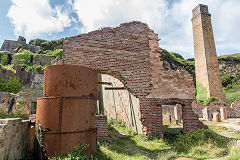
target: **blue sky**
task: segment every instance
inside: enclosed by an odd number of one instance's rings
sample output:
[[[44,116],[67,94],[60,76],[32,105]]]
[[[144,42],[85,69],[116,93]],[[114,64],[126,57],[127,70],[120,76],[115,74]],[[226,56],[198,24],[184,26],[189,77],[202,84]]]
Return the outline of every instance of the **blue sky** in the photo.
[[[189,58],[193,57],[193,44],[191,19],[192,15],[192,10],[196,5],[200,3],[208,5],[211,14],[216,46],[218,55],[225,55],[235,53],[240,53],[240,19],[240,0],[0,0],[0,46],[5,39],[16,40],[19,35],[24,36],[28,41],[35,38],[39,38],[49,40],[62,38],[76,35],[94,30],[104,26],[108,26],[113,27],[117,26],[121,23],[137,20],[148,24],[160,38],[159,46],[169,51],[181,53],[185,58]]]

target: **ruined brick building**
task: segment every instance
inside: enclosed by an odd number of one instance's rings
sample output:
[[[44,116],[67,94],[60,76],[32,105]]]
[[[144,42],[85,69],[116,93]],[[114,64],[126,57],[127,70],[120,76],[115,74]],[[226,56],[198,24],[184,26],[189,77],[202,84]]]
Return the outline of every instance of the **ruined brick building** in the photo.
[[[193,129],[204,127],[202,123],[198,119],[198,117],[192,110],[191,104],[195,95],[195,88],[193,84],[193,80],[190,74],[183,70],[178,70],[176,71],[163,69],[163,63],[160,59],[161,50],[158,45],[158,36],[153,31],[149,29],[147,25],[140,22],[132,22],[122,24],[118,27],[114,28],[106,28],[94,31],[87,34],[83,34],[73,37],[68,38],[63,45],[64,50],[63,57],[63,64],[82,66],[88,67],[97,70],[101,73],[110,75],[120,80],[124,87],[135,97],[139,99],[138,118],[141,121],[143,133],[147,133],[156,132],[162,134],[163,132],[162,115],[162,109],[161,105],[175,102],[183,105],[183,129],[185,133]]]
[[[195,64],[196,78],[197,82],[200,82],[207,90],[207,98],[212,97],[216,97],[225,102],[226,102],[226,98],[222,90],[222,83],[221,81],[220,74],[216,52],[212,27],[211,20],[211,16],[208,11],[208,6],[200,4],[194,8],[192,12],[193,12],[192,24],[193,26],[194,49],[195,57]]]

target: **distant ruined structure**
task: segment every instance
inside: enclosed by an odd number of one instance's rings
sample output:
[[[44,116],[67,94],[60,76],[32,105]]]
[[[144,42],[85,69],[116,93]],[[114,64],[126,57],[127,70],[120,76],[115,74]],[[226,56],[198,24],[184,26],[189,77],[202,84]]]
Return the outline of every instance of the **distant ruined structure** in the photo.
[[[26,43],[26,39],[24,37],[20,36],[19,37],[17,41],[11,40],[4,40],[4,41],[0,50],[1,51],[7,51],[11,53],[12,54],[19,52],[23,49],[29,50],[30,51],[34,53],[36,53],[40,50],[40,46],[36,46],[29,44]]]
[[[218,64],[218,60],[216,54],[216,50],[214,40],[213,32],[211,22],[211,16],[208,11],[208,6],[200,4],[194,8],[192,12],[193,16],[192,20],[193,32],[194,45],[195,61],[196,78],[197,82],[200,82],[207,90],[207,97],[216,97],[225,102],[226,102],[226,98],[222,90],[222,85],[220,77],[220,73]]]

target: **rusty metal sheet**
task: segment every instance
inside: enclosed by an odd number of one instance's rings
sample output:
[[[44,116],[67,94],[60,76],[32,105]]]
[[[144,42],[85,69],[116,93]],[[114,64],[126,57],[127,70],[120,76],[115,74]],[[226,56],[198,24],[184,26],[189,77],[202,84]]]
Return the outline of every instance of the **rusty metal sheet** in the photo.
[[[91,132],[85,132],[86,140],[86,144],[90,144],[86,152],[88,156],[92,155],[96,149],[97,137],[97,130],[95,130]]]
[[[60,131],[60,121],[59,123],[60,117],[60,110],[61,98],[57,97],[53,98],[48,98],[44,97],[46,98],[40,98],[37,100],[36,117],[36,122],[39,124],[41,124],[43,129],[47,129],[51,131],[56,132]]]
[[[61,147],[61,134],[44,134],[44,145],[46,152],[48,158],[58,156],[62,154]]]
[[[36,117],[37,123],[42,125],[42,132],[44,136],[44,144],[46,151],[48,157],[58,156],[64,153],[70,152],[74,147],[83,143],[89,144],[87,151],[89,156],[93,153],[96,147],[96,128],[94,128],[95,114],[95,108],[97,101],[97,72],[89,68],[69,65],[58,65],[56,66],[50,66],[46,68],[44,78],[44,97],[37,100],[37,110]]]
[[[95,114],[95,110],[96,100],[94,99],[88,99],[70,98],[63,98],[62,118],[62,122],[61,131],[64,132],[72,132],[84,130],[91,128],[94,128]]]
[[[93,70],[86,67],[70,65],[55,65],[53,66],[49,66],[45,68],[44,77],[44,96],[81,96],[86,95],[84,96],[90,95],[96,97],[98,96],[97,87],[96,88],[98,81],[97,72]]]
[[[92,155],[96,148],[96,129],[93,130],[85,132],[75,133],[55,134],[44,134],[44,145],[46,149],[47,157],[53,157],[57,155],[62,155],[60,154],[71,152],[74,148],[76,146],[84,144],[89,144],[88,148],[87,148],[86,152],[88,156]]]

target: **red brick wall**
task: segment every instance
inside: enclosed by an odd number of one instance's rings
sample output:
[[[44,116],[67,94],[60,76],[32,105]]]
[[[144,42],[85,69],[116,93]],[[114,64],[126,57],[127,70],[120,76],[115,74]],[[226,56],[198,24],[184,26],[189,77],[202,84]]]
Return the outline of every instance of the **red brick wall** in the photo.
[[[184,71],[179,71],[165,70],[163,67],[163,63],[159,58],[161,51],[158,45],[158,36],[153,31],[149,29],[147,25],[140,22],[131,22],[122,24],[118,27],[114,28],[108,28],[91,32],[68,38],[68,40],[64,42],[63,46],[64,50],[63,57],[63,63],[66,64],[79,65],[89,67],[98,70],[102,73],[108,74],[118,78],[131,93],[136,97],[140,99],[140,110],[141,114],[139,118],[142,122],[145,133],[156,132],[163,133],[161,106],[159,104],[162,100],[166,99],[169,101],[176,101],[184,99],[192,99],[195,95],[195,89],[191,75]]]
[[[213,112],[220,112],[220,108],[223,107],[225,107],[227,112],[227,117],[230,118],[239,118],[240,116],[240,100],[236,100],[235,103],[234,101],[231,107],[229,107],[226,103],[219,100],[211,102],[207,105],[206,106],[210,111],[211,115]],[[205,106],[204,105],[199,102],[193,101],[192,106],[194,112],[200,117],[204,116],[202,114],[202,110],[203,110]]]
[[[96,115],[95,123],[94,124],[95,128],[97,128],[97,139],[110,139],[108,132],[108,127],[107,116],[105,115]]]

